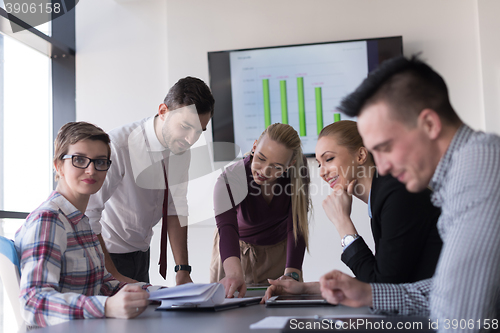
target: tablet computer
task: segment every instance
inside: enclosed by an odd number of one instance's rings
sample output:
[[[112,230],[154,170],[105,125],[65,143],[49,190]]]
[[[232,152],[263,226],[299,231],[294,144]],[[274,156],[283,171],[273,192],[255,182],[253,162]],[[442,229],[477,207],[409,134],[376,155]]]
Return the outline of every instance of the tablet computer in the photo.
[[[317,294],[318,295],[286,295],[274,296],[266,301],[266,306],[270,307],[279,306],[285,307],[296,306],[300,307],[309,306],[335,306],[335,305],[328,303],[321,295]]]

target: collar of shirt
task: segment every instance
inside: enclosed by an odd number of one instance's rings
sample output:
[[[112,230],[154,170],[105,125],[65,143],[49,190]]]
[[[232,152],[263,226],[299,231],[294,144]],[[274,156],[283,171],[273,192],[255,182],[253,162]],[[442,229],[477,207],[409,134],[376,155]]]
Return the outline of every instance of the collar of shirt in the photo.
[[[149,151],[156,151],[161,152],[167,149],[161,144],[156,135],[155,130],[154,121],[157,116],[153,116],[144,123],[144,127],[148,142],[149,142]]]
[[[373,177],[371,187],[369,194],[368,202],[367,207],[368,205],[368,214],[370,219],[374,218],[373,217],[372,215],[371,202],[371,190],[373,189],[373,185],[375,181],[379,176],[377,169],[373,175]]]
[[[439,191],[445,180],[448,171],[452,162],[452,157],[455,152],[464,144],[469,140],[474,131],[467,125],[463,124],[457,131],[454,136],[446,152],[439,162],[429,185],[434,192],[432,196],[432,203],[436,206],[440,207],[442,201],[439,194]]]
[[[62,213],[63,213],[70,223],[74,225],[78,224],[82,219],[86,216],[81,212],[74,206],[62,195],[58,191],[53,191],[48,200],[51,201],[57,205]]]
[[[372,217],[371,202],[371,189],[369,193],[368,204],[368,214],[370,218],[370,219],[374,217]]]

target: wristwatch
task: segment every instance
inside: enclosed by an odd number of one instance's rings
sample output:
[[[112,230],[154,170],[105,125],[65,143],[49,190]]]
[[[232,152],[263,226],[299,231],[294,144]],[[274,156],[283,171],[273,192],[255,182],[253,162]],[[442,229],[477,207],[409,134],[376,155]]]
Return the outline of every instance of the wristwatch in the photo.
[[[192,269],[190,265],[176,265],[174,268],[174,269],[176,273],[180,270],[188,271],[188,273],[192,273],[191,272]]]
[[[298,273],[294,272],[291,272],[287,273],[284,275],[292,278],[297,281],[299,281],[300,278]]]
[[[358,238],[359,238],[359,235],[355,234],[348,234],[344,236],[341,241],[341,246],[344,248],[351,244],[354,241]]]

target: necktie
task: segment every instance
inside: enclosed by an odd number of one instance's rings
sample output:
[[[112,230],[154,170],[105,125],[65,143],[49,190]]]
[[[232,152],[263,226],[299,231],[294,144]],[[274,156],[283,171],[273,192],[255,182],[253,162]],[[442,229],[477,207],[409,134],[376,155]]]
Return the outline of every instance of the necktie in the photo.
[[[160,267],[159,271],[161,276],[166,279],[167,254],[167,225],[168,203],[168,182],[166,172],[166,166],[163,160],[162,163],[164,175],[166,188],[165,188],[163,205],[162,212],[162,222],[161,237],[160,252],[160,256],[159,263]]]

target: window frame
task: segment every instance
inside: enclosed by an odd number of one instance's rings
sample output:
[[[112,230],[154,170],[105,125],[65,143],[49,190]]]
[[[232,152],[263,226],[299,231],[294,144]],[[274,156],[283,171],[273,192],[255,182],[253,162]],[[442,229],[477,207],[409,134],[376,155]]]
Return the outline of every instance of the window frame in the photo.
[[[75,121],[76,117],[76,85],[75,62],[76,49],[75,36],[75,0],[64,0],[64,8],[74,8],[63,15],[52,21],[51,36],[46,35],[22,20],[10,14],[0,7],[0,33],[11,37],[28,46],[48,56],[51,61],[52,105],[52,141],[54,140],[60,127],[68,122]],[[25,219],[29,213],[14,211],[4,211],[0,205],[0,219]],[[3,145],[4,141],[3,134],[0,133],[0,169],[2,169],[5,162],[3,156]],[[3,171],[0,175],[0,204],[3,204],[3,193],[4,183]],[[12,33],[11,23],[16,24],[27,30],[22,33]],[[0,84],[0,97],[3,101],[3,72]],[[3,105],[0,105],[0,120],[3,125]],[[55,182],[52,178],[52,187],[55,188]],[[3,52],[3,43],[1,44],[0,52]]]

